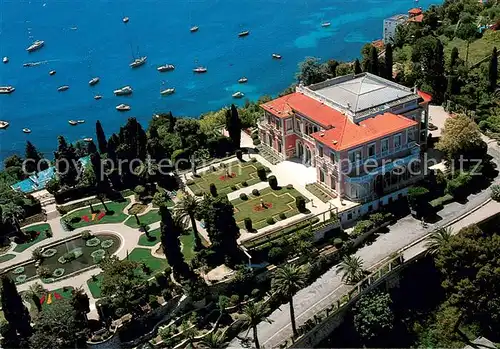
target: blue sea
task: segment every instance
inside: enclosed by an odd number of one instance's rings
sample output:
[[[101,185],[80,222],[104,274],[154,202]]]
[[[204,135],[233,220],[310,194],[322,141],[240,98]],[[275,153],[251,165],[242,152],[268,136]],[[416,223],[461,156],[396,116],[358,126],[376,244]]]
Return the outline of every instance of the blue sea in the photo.
[[[90,0],[0,0],[0,57],[9,56],[9,64],[0,64],[0,85],[13,85],[16,89],[11,95],[0,95],[0,120],[10,121],[10,127],[0,132],[0,160],[14,153],[24,153],[25,141],[30,140],[44,153],[51,154],[57,145],[57,135],[63,135],[72,141],[94,136],[95,121],[100,120],[108,136],[131,116],[135,116],[146,125],[153,113],[171,111],[177,116],[198,117],[202,113],[234,103],[245,103],[230,96],[237,91],[243,92],[246,98],[253,100],[264,94],[276,95],[293,82],[298,63],[309,55],[324,59],[351,60],[358,56],[360,49],[365,43],[381,38],[383,19],[397,13],[404,13],[417,4],[411,0],[195,0],[122,0],[118,1]],[[112,90],[130,84],[134,91],[130,97],[115,97]],[[148,56],[147,65],[132,70],[128,64],[137,56]],[[25,49],[35,40],[45,40],[45,47],[30,54]],[[158,73],[155,67],[168,63],[176,65],[174,72]],[[130,104],[131,112],[119,113],[114,107],[121,103]],[[161,97],[160,90],[174,86],[175,94]],[[194,74],[191,69],[204,65],[209,71],[205,74]],[[440,0],[421,0],[417,5],[425,8]],[[100,77],[100,82],[93,88],[87,84],[94,75]],[[76,126],[67,124],[70,119],[84,119],[86,123]],[[35,67],[22,67],[25,62],[45,62]],[[244,75],[249,79],[248,84],[238,84],[237,80]],[[244,30],[250,30],[250,36],[239,38],[237,34]],[[282,60],[271,59],[272,52],[282,54]],[[57,87],[68,84],[70,90],[58,92]],[[200,28],[195,34],[189,30],[194,24]],[[24,127],[32,129],[31,135],[21,132]],[[331,27],[323,28],[321,22],[331,22]],[[125,15],[131,19],[126,25],[122,20]],[[101,100],[93,100],[96,94],[104,96]],[[50,70],[56,70],[56,75],[48,76]]]

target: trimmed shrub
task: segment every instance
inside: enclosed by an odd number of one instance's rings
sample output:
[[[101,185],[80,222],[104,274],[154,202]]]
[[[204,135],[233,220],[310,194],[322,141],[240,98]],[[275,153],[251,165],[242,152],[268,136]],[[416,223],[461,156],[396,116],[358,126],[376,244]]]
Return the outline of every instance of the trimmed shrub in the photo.
[[[241,161],[242,161],[242,157],[243,153],[242,152],[239,148],[238,150],[236,150],[235,154],[237,159]]]
[[[238,304],[240,300],[240,296],[236,294],[234,294],[230,297],[230,301],[232,305],[236,305]]]
[[[217,194],[217,189],[214,183],[211,183],[209,187],[210,192],[213,197],[217,197],[218,193]]]
[[[275,222],[274,218],[270,217],[268,218],[266,219],[268,220],[266,220],[269,225],[275,224]]]
[[[342,239],[338,238],[335,238],[333,242],[334,246],[338,249],[342,247],[343,243]]]
[[[467,172],[463,172],[454,178],[448,181],[445,192],[451,195],[456,198],[462,198],[466,196],[468,191],[468,186],[472,180],[472,176]]]
[[[386,222],[387,220],[384,214],[379,212],[377,213],[372,214],[369,216],[369,220],[373,222],[375,226],[379,226]]]
[[[237,189],[238,188],[234,185],[233,185],[230,187],[232,191],[236,191]]]
[[[291,184],[289,184],[285,187],[289,190],[290,190],[294,188],[295,187]]]
[[[306,202],[304,197],[302,196],[297,196],[295,199],[297,208],[299,211],[300,212],[305,212],[306,210]]]
[[[86,241],[92,238],[93,236],[90,230],[84,230],[81,235],[81,238]]]
[[[251,293],[252,298],[256,298],[260,293],[260,290],[258,289],[253,289]]]
[[[194,190],[194,195],[200,197],[203,195],[202,191],[198,190],[196,190],[195,192]]]
[[[240,199],[244,200],[248,200],[248,198],[246,194],[244,193],[242,193],[239,195]]]
[[[287,218],[285,212],[284,214],[283,212],[279,214],[279,218],[282,220],[286,219]]]
[[[45,233],[45,237],[47,238],[51,238],[53,235],[52,231],[47,229],[43,232]]]
[[[264,169],[266,173],[270,173],[271,171],[272,170],[268,167],[264,167]]]
[[[210,167],[210,171],[215,172],[216,171],[216,167],[213,165],[211,166]]]
[[[282,263],[286,256],[286,254],[281,247],[274,247],[269,250],[268,255],[269,262],[273,264],[277,264]]]
[[[190,179],[186,181],[186,185],[188,185],[189,186],[194,184],[194,180]]]
[[[251,231],[253,230],[252,221],[249,217],[246,217],[244,220],[245,229],[250,232]]]
[[[259,190],[258,189],[254,189],[253,188],[252,193],[254,196],[259,196],[260,194]]]
[[[248,187],[248,183],[245,181],[244,181],[240,184],[244,187]]]
[[[260,139],[256,138],[258,139],[254,139],[253,141],[253,145],[256,146],[260,145],[261,143]]]
[[[273,175],[268,178],[269,187],[270,185],[271,189],[276,190],[278,189],[278,184],[276,176]]]
[[[226,163],[222,162],[222,164],[221,162],[219,167],[222,169],[226,168]]]
[[[491,187],[491,198],[496,201],[500,201],[500,185],[496,184]]]
[[[372,221],[368,220],[362,220],[358,222],[354,228],[352,235],[356,237],[357,236],[364,234],[366,232],[367,232],[375,227],[375,225]]]
[[[267,177],[267,175],[264,167],[260,166],[258,167],[257,168],[257,174],[260,180],[262,181],[266,181]]]

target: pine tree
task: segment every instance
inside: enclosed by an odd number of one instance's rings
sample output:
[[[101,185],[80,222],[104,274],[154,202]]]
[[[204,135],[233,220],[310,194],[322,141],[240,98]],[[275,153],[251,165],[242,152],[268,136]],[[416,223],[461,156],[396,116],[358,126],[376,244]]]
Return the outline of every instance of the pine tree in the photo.
[[[359,61],[359,59],[356,59],[354,63],[354,74],[358,74],[362,73],[361,65]]]
[[[8,322],[11,329],[14,333],[17,333],[20,340],[28,340],[32,333],[31,320],[29,313],[26,307],[23,303],[22,299],[18,292],[14,282],[11,278],[4,274],[1,278],[2,289],[1,287],[1,300],[3,313],[6,321]]]
[[[99,120],[97,120],[96,123],[96,136],[100,153],[102,153],[102,154],[107,152],[107,141],[105,136],[104,131],[101,124]]]
[[[393,48],[391,43],[386,44],[385,53],[385,68],[384,77],[389,80],[392,80],[393,62]]]
[[[56,161],[56,168],[59,179],[61,185],[73,186],[77,184],[78,178],[78,166],[80,165],[76,157],[74,148],[72,145],[68,145],[64,137],[59,135],[58,139],[58,143],[59,143],[57,151],[54,153]]]
[[[497,49],[495,46],[492,51],[492,54],[490,59],[489,70],[489,89],[492,93],[496,90],[498,75],[498,64]]]
[[[378,75],[379,73],[379,69],[378,52],[377,50],[373,45],[370,50],[370,56],[368,66],[368,71],[373,74]]]
[[[241,138],[241,121],[239,117],[237,109],[233,103],[230,108],[226,112],[226,128],[232,141],[234,146],[236,149],[240,148]]]
[[[31,173],[35,172],[39,170],[42,170],[47,168],[47,164],[45,162],[41,162],[39,161],[43,158],[42,157],[34,145],[29,141],[26,142],[25,157],[25,161],[26,159],[25,166],[26,172]],[[46,168],[42,168],[43,165]]]

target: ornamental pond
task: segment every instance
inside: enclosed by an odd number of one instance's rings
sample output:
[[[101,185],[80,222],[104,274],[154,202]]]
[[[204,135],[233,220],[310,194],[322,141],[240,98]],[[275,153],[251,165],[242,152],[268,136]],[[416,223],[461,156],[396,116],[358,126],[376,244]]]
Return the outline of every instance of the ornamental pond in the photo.
[[[43,281],[49,283],[55,280],[96,264],[106,255],[112,255],[120,246],[121,242],[119,237],[113,233],[101,232],[92,235],[85,233],[73,239],[51,245],[43,248],[42,253],[43,258],[38,269],[35,261],[10,270],[6,273],[18,284],[23,283],[37,276],[37,269],[44,270]]]

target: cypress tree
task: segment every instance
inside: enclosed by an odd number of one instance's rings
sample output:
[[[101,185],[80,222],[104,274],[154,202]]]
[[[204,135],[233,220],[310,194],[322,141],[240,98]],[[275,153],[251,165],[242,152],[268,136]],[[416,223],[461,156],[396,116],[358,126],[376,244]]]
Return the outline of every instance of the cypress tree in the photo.
[[[107,151],[107,141],[101,124],[99,120],[97,120],[96,123],[96,136],[100,153],[106,153]]]
[[[392,80],[393,58],[393,48],[391,43],[386,44],[385,53],[385,70],[384,74],[386,79],[391,80]]]
[[[368,71],[373,74],[375,75],[379,75],[379,69],[378,52],[377,50],[373,45],[370,50],[370,56],[368,66]]]
[[[42,157],[34,145],[29,141],[27,141],[26,144],[25,153],[25,157],[26,161],[25,164],[25,168],[28,173],[32,173],[38,171],[38,167],[40,164],[40,170],[46,169],[48,165],[44,162],[40,163],[40,161]],[[46,168],[42,168],[43,165]]]
[[[174,132],[175,122],[176,124],[176,119],[173,115],[171,111],[170,110],[167,116],[168,120],[168,131],[169,133],[173,133]]]
[[[494,92],[496,88],[497,84],[498,74],[498,64],[497,49],[495,46],[492,51],[492,54],[490,59],[489,70],[489,91]]]
[[[87,147],[87,153],[90,155],[96,153],[97,153],[97,148],[94,142],[93,141],[89,141],[91,142],[88,142]]]
[[[182,232],[180,230],[178,225],[176,225],[170,211],[166,205],[162,205],[160,208],[160,214],[161,218],[160,227],[161,234],[160,237],[161,245],[168,263],[170,264],[175,272],[182,275],[186,275],[186,272],[189,268],[185,262],[182,252],[179,238]]]
[[[77,160],[74,147],[72,145],[68,145],[64,137],[59,135],[58,140],[58,150],[54,153],[56,161],[56,168],[61,185],[73,186],[77,184],[78,178],[78,169],[79,163]]]
[[[359,59],[356,59],[354,63],[354,74],[358,74],[362,73],[361,65]]]
[[[28,340],[32,333],[31,320],[29,313],[26,307],[23,303],[22,299],[18,292],[14,282],[11,278],[4,274],[1,278],[2,289],[1,290],[1,301],[5,319],[9,324],[11,330],[18,335],[21,340]]]
[[[237,109],[233,103],[230,108],[226,112],[226,128],[228,132],[233,144],[236,149],[240,148],[241,138],[241,121],[239,117]]]
[[[452,71],[456,68],[456,64],[458,63],[459,53],[458,49],[457,47],[453,47],[450,57],[450,63],[449,70]]]
[[[443,100],[445,79],[444,72],[445,74],[444,59],[444,49],[441,41],[437,38],[436,47],[435,58],[433,64],[431,64],[431,71],[432,76],[431,84],[433,91],[433,99],[438,103]]]

